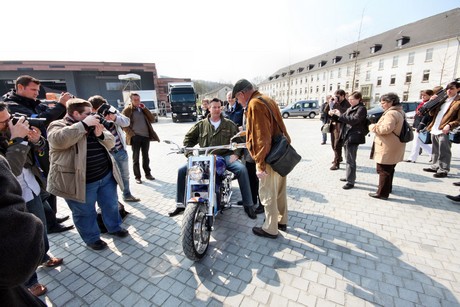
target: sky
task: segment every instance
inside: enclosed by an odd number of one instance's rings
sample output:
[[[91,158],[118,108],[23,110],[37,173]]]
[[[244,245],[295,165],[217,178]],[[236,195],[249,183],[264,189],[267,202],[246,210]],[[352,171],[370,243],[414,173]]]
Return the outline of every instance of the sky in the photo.
[[[170,77],[198,79],[226,83],[234,83],[241,78],[252,80],[265,78],[281,68],[307,59],[354,42],[427,17],[459,7],[460,0],[256,0],[168,0],[158,1],[136,0],[80,0],[76,1],[48,0],[3,1],[1,22],[5,35],[0,47],[0,61],[25,61],[30,60],[57,61],[138,62],[156,64],[158,75]]]

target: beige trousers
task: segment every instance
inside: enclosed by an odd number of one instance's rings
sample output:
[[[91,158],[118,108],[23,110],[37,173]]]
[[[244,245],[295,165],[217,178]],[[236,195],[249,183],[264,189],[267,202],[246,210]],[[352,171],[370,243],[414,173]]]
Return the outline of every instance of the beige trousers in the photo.
[[[274,235],[278,234],[278,223],[287,225],[288,217],[286,185],[286,177],[282,177],[267,164],[266,167],[267,176],[259,181],[259,197],[262,204],[265,208],[265,221],[262,227],[263,230],[268,233]]]

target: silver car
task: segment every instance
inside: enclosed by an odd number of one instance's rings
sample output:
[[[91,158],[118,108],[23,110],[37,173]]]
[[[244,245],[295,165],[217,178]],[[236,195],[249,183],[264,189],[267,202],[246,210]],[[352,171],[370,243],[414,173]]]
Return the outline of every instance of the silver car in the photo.
[[[309,117],[313,119],[316,115],[320,113],[319,104],[318,100],[302,100],[297,102],[296,102],[282,109],[281,112],[283,118],[295,117],[296,116],[301,116],[305,118]]]

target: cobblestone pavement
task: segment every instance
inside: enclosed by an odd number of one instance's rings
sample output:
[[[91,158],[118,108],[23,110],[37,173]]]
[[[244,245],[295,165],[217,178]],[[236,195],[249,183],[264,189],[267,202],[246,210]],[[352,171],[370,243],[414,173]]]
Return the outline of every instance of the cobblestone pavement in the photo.
[[[183,155],[168,155],[170,145],[163,143],[151,143],[150,158],[155,181],[146,181],[141,185],[131,181],[132,194],[141,198],[141,202],[127,204],[126,209],[131,213],[124,222],[132,236],[122,239],[106,235],[101,237],[109,243],[109,249],[100,252],[88,249],[75,231],[49,235],[52,255],[65,258],[64,264],[56,268],[38,268],[39,280],[50,290],[42,299],[50,306],[322,306],[460,306],[460,206],[445,198],[445,194],[457,195],[460,191],[451,184],[460,180],[459,146],[453,145],[452,171],[447,178],[438,179],[421,170],[428,165],[429,156],[422,154],[416,163],[400,162],[396,168],[393,192],[388,201],[371,199],[367,194],[376,190],[378,180],[374,161],[369,159],[371,139],[359,147],[357,181],[354,189],[343,190],[344,163],[338,171],[329,171],[332,154],[331,145],[320,145],[320,120],[316,119],[285,119],[295,147],[304,158],[288,177],[289,228],[275,240],[257,237],[252,234],[251,228],[262,223],[263,215],[254,220],[248,218],[241,207],[234,207],[218,217],[208,253],[199,263],[184,258],[179,240],[182,216],[171,218],[166,214],[175,207],[175,186],[177,168],[185,163]],[[172,123],[170,118],[161,118],[154,126],[160,137],[181,143],[184,135],[193,123]],[[71,214],[65,202],[59,199],[59,215]],[[233,201],[238,201],[240,194],[235,180]],[[408,144],[406,151],[407,157],[412,144]]]

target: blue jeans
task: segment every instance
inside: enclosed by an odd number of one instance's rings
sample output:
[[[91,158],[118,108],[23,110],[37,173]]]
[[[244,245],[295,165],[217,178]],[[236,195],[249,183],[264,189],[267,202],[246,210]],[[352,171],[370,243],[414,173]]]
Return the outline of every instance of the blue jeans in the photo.
[[[101,209],[102,219],[109,233],[120,231],[122,222],[118,209],[117,184],[111,172],[110,172],[103,178],[95,182],[86,184],[86,202],[83,203],[72,200],[66,199],[68,205],[72,212],[74,223],[83,241],[88,244],[94,243],[100,239],[100,230],[97,223],[97,213],[95,207],[96,200]]]
[[[125,149],[122,149],[117,152],[111,152],[111,153],[115,160],[120,171],[124,187],[123,192],[123,197],[126,198],[131,196],[131,194],[129,186],[129,160],[127,152]]]
[[[242,199],[244,206],[250,206],[254,205],[251,191],[248,173],[246,166],[238,160],[230,164],[230,155],[224,157],[226,162],[226,169],[234,173],[238,180],[238,182],[242,196]],[[177,185],[176,202],[185,205],[185,191],[186,181],[187,165],[185,165],[178,170]]]

